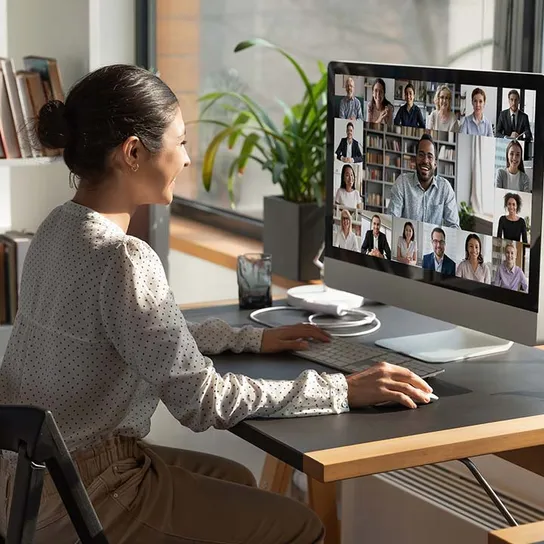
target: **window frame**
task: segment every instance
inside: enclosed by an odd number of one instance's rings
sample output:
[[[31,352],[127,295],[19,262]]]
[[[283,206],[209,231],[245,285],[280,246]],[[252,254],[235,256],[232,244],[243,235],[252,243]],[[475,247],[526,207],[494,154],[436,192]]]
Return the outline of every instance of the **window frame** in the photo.
[[[543,64],[544,0],[507,0],[507,5],[495,10],[493,66],[493,70],[506,70],[540,72]],[[261,240],[264,226],[263,220],[247,216],[195,200],[175,196],[170,211],[175,216],[181,216],[237,234]],[[136,54],[137,64],[151,70],[156,67],[156,14],[157,0],[136,0]]]

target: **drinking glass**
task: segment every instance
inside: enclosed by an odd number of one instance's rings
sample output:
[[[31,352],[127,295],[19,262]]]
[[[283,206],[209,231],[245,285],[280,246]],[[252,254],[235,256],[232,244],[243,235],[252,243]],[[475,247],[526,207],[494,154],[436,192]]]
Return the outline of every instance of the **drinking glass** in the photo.
[[[271,306],[272,304],[271,290],[272,278],[272,263],[270,254],[258,253],[251,253],[238,256],[237,267],[237,277],[239,292],[239,307],[242,309],[258,309]]]

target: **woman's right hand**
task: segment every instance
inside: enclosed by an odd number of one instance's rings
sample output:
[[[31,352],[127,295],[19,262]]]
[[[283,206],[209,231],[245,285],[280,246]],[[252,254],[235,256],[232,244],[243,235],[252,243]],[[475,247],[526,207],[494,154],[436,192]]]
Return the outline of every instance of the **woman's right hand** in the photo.
[[[364,371],[347,376],[348,390],[348,401],[350,408],[355,408],[377,404],[389,401],[397,402],[411,408],[417,408],[416,401],[426,403],[430,401],[429,394],[432,390],[428,383],[412,372],[405,368],[385,362],[381,362]]]

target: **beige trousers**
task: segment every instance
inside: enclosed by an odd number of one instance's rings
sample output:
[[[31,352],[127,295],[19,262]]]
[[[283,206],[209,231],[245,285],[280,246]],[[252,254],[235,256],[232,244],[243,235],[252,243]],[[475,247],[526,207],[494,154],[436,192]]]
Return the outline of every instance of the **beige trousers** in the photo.
[[[115,544],[177,544],[181,543],[232,544],[250,543],[261,544],[308,544],[320,542],[324,534],[322,524],[316,515],[304,505],[294,500],[258,489],[253,476],[247,468],[233,461],[203,453],[148,445],[135,439],[116,437],[106,441],[99,446],[75,453],[73,459],[110,543]],[[77,536],[49,475],[46,473],[36,535],[36,544],[72,544],[77,541]],[[0,473],[0,497],[8,497],[0,515],[0,531],[5,535],[5,525],[12,489],[12,481],[2,466]]]

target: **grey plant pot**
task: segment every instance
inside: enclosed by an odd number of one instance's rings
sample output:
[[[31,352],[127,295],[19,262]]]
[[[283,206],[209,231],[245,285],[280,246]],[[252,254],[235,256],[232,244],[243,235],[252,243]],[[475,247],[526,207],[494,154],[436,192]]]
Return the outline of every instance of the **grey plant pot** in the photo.
[[[312,263],[324,239],[325,229],[325,215],[323,206],[319,207],[316,203],[309,203],[299,204],[287,201],[280,196],[265,196],[264,201],[264,229],[263,238],[264,252],[272,254],[272,269],[273,273],[288,279],[298,281],[308,281],[320,278],[320,270]]]

